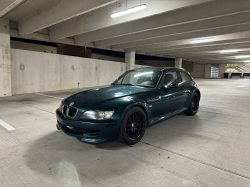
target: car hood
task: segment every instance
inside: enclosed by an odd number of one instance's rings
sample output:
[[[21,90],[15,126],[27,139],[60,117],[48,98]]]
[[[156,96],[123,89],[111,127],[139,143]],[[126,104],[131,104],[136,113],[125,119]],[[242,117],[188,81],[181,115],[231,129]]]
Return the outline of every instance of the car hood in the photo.
[[[67,98],[64,102],[68,104],[69,104],[74,101],[74,106],[79,108],[86,109],[92,106],[111,100],[122,97],[129,96],[146,92],[154,90],[152,88],[148,88],[135,86],[119,85],[115,85],[113,86],[109,86],[97,89],[89,90],[78,93]]]

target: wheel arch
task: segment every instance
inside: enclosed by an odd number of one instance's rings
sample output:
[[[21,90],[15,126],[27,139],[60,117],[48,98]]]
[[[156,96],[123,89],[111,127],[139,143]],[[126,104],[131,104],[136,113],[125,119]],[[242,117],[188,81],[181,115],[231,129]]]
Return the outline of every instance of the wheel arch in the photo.
[[[144,111],[147,118],[148,120],[148,115],[147,111],[144,106],[140,105],[135,105],[131,108],[136,107],[138,107],[142,109]]]
[[[199,97],[199,101],[201,97],[201,94],[199,90],[197,90],[193,93],[197,93]]]
[[[123,118],[129,110],[135,107],[138,107],[142,109],[145,113],[147,120],[147,126],[149,122],[148,119],[149,121],[149,119],[147,110],[145,106],[141,103],[135,103],[133,104],[128,106],[125,110],[125,111],[122,116],[121,119],[122,121]]]

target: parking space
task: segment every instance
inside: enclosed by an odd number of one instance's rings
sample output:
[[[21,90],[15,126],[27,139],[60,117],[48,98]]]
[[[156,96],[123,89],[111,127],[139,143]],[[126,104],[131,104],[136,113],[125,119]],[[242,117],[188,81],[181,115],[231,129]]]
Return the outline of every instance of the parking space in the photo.
[[[97,144],[84,143],[73,137],[68,136],[56,129],[56,122],[55,111],[59,106],[61,99],[80,91],[79,89],[19,95],[11,97],[0,98],[0,119],[15,129],[10,131],[0,125],[0,176],[1,186],[47,186],[120,186],[149,186],[221,186],[234,187],[239,186],[243,187],[250,186],[250,139],[249,135],[250,131],[249,123],[250,119],[249,113],[250,109],[250,80],[214,79],[198,79],[197,82],[202,94],[199,111],[196,116],[177,115],[148,128],[142,140],[136,145],[128,146],[115,142],[109,142]]]

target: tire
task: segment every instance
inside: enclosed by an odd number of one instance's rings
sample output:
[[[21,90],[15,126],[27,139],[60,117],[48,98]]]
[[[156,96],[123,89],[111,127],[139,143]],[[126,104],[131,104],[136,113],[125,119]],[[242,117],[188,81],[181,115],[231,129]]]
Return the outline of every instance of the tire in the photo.
[[[196,114],[198,112],[199,106],[199,95],[196,93],[194,93],[191,100],[188,110],[185,111],[185,114],[192,116]]]
[[[145,131],[147,124],[147,117],[144,111],[139,107],[134,107],[127,112],[123,118],[121,123],[119,135],[118,140],[119,142],[124,144],[131,145],[138,143],[142,138],[145,132]]]

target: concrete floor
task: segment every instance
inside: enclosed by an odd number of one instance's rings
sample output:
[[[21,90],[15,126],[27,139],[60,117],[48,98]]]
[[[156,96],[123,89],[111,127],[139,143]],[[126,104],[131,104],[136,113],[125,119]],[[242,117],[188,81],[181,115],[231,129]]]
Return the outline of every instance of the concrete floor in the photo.
[[[144,137],[141,142],[133,146],[126,146],[116,142],[112,142],[94,145],[80,142],[76,138],[65,135],[62,131],[57,131],[55,126],[56,120],[54,112],[59,105],[60,99],[80,90],[75,90],[55,92],[48,92],[43,94],[59,97],[55,98],[34,94],[19,95],[6,98],[0,98],[0,119],[13,126],[15,130],[9,132],[0,125],[0,186],[54,186],[95,187],[99,186],[118,187],[140,186],[147,187],[158,186],[169,187],[183,186],[240,187],[250,187],[250,80],[197,80],[202,96],[199,113],[192,117],[180,114],[147,129]]]

